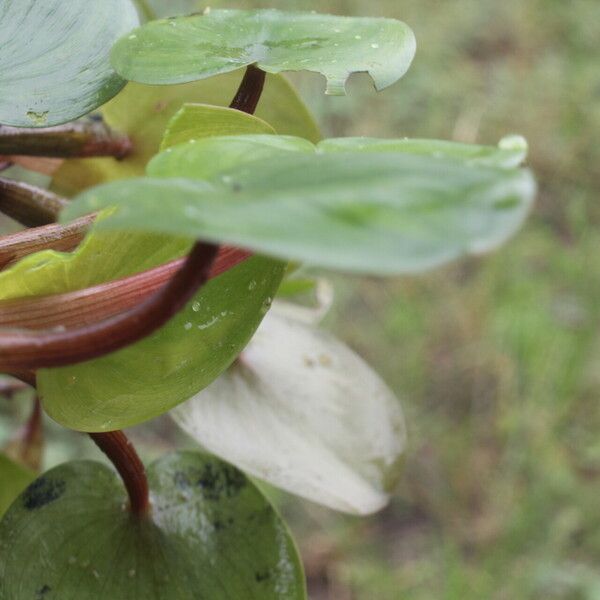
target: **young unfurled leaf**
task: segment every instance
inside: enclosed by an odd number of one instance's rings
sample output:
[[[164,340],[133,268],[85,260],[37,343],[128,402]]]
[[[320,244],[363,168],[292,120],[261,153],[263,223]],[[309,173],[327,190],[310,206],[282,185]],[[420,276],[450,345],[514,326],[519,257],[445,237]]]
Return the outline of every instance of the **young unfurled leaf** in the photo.
[[[250,474],[293,493],[341,511],[364,514],[379,510],[386,504],[396,483],[405,441],[404,422],[399,402],[381,379],[352,351],[330,335],[291,313],[274,307],[236,363],[227,372],[201,393],[171,413],[180,426],[209,451],[231,462]]]
[[[306,600],[303,574],[295,546],[285,525],[266,499],[242,473],[216,459],[197,453],[183,452],[167,456],[150,466],[148,473],[152,502],[151,513],[146,517],[135,517],[126,509],[127,499],[123,486],[114,472],[103,464],[87,461],[68,463],[51,470],[32,483],[13,504],[0,524],[0,598],[15,600],[47,597],[68,600],[126,599],[131,600],[229,600],[233,599],[280,600]]]
[[[0,453],[0,517],[2,516],[15,499],[35,477],[34,472],[14,462],[2,453]]]
[[[401,21],[378,18],[356,18],[272,10],[210,10],[205,13],[150,22],[121,39],[114,47],[110,58],[114,67],[125,79],[150,84],[171,84],[189,82],[236,70],[253,64],[270,73],[303,70],[319,72],[327,78],[327,93],[344,95],[346,81],[353,72],[369,72],[378,90],[388,87],[401,78],[409,68],[416,50],[415,38],[409,27]]]
[[[162,139],[161,149],[201,138],[210,138],[214,136],[219,136],[253,134],[275,134],[273,127],[258,117],[236,110],[224,107],[218,107],[202,104],[188,104],[183,106],[174,116],[169,123]]]
[[[62,195],[70,197],[89,187],[108,181],[143,175],[147,163],[159,150],[164,133],[172,118],[185,103],[198,102],[221,107],[228,106],[240,82],[241,73],[230,73],[212,79],[184,85],[172,86],[151,86],[129,83],[119,95],[102,108],[102,114],[110,128],[129,135],[134,149],[125,159],[118,161],[112,158],[77,159],[67,160],[54,176],[52,189]],[[319,130],[308,110],[290,84],[280,75],[268,75],[263,94],[256,113],[258,118],[270,124],[278,133],[306,138],[314,142],[320,139]],[[225,129],[220,134],[232,132],[231,123],[224,123]],[[214,129],[210,129],[210,136],[219,133]],[[193,136],[200,139],[200,132]]]
[[[130,0],[103,0],[99,2],[84,0],[43,0],[0,0],[0,37],[3,41],[0,59],[0,123],[23,127],[42,127],[60,124],[72,120],[93,110],[106,102],[121,90],[126,81],[115,73],[109,62],[109,54],[114,42],[139,24],[136,8]]]
[[[445,263],[466,254],[477,254],[496,248],[519,229],[528,213],[535,194],[535,182],[527,170],[474,167],[461,161],[398,153],[336,153],[319,155],[290,152],[243,165],[220,174],[212,181],[213,190],[207,189],[205,182],[186,179],[139,178],[105,185],[86,192],[62,214],[65,221],[109,205],[120,207],[112,220],[106,222],[105,227],[134,231],[153,231],[227,243],[270,255],[339,270],[387,275],[419,272]],[[173,175],[178,177],[181,171],[174,169]],[[168,206],[162,199],[168,194]]]

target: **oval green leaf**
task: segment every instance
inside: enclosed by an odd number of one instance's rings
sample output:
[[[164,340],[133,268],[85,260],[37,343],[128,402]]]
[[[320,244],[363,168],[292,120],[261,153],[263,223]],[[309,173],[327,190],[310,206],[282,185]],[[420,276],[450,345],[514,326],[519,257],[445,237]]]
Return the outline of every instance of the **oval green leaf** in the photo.
[[[207,190],[205,182],[182,179],[141,178],[101,186],[85,193],[62,214],[67,220],[106,206],[118,206],[119,210],[105,226],[125,230],[162,232],[228,243],[266,254],[338,270],[386,275],[419,272],[445,263],[462,255],[482,253],[497,247],[520,228],[533,202],[536,186],[530,172],[466,165],[460,161],[405,154],[353,153],[313,154],[288,153],[281,156],[241,166],[218,176],[212,190]],[[167,194],[170,199],[168,208],[162,200]]]
[[[23,127],[44,127],[64,123],[90,112],[106,102],[121,90],[126,81],[115,73],[109,62],[109,54],[114,42],[139,24],[137,12],[131,0],[103,0],[99,2],[84,0],[46,0],[42,2],[35,0],[0,0],[0,37],[4,40],[0,57],[0,88],[5,91],[0,95],[0,123]]]
[[[414,57],[416,46],[414,35],[409,27],[401,21],[378,18],[357,18],[271,10],[211,10],[201,14],[150,22],[120,40],[112,50],[111,60],[114,67],[125,79],[150,84],[171,84],[189,82],[236,70],[253,64],[270,73],[305,70],[321,73],[327,78],[327,94],[344,95],[347,78],[354,72],[369,72],[378,91],[392,85],[406,73]]]
[[[306,598],[304,579],[296,549],[286,526],[266,499],[242,473],[214,458],[191,452],[183,452],[167,456],[150,466],[148,474],[152,497],[152,511],[150,517],[134,518],[124,507],[127,501],[123,486],[114,472],[100,463],[85,461],[68,463],[51,470],[31,484],[12,506],[0,524],[0,597],[13,600],[42,598],[66,600],[96,600],[100,598],[143,600],[301,600]]]
[[[174,115],[187,103],[201,103],[224,107],[228,106],[238,87],[241,75],[235,72],[208,80],[189,84],[174,86],[149,86],[129,83],[121,93],[102,108],[102,115],[109,126],[129,136],[133,144],[133,152],[121,161],[110,158],[77,159],[67,160],[54,176],[52,189],[62,195],[70,197],[89,187],[108,181],[143,175],[147,162],[158,152],[166,129]],[[269,75],[256,113],[257,117],[268,123],[280,134],[302,137],[314,142],[320,140],[320,133],[310,113],[289,82],[281,75]],[[210,135],[216,135],[216,131],[212,130]],[[226,131],[231,133],[231,128],[227,127]]]
[[[387,386],[360,357],[330,335],[292,315],[301,307],[275,304],[250,343],[229,371],[191,400],[179,406],[171,413],[178,424],[204,448],[234,464],[246,472],[271,484],[334,509],[355,514],[368,514],[384,508],[397,482],[406,435],[400,403]]]
[[[67,427],[84,431],[100,431],[120,429],[145,421],[164,413],[210,384],[229,366],[251,338],[267,311],[280,283],[284,268],[282,263],[256,256],[208,282],[186,307],[163,328],[136,344],[93,361],[57,369],[38,371],[38,390],[45,409],[52,418]]]

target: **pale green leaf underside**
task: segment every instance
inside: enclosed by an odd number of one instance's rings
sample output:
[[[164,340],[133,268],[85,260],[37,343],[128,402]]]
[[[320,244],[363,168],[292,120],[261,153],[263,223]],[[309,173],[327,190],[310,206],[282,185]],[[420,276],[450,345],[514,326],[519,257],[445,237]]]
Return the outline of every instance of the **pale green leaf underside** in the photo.
[[[409,139],[343,138],[324,140],[315,145],[304,139],[290,136],[254,135],[218,136],[207,138],[203,136],[204,125],[198,121],[195,130],[192,126],[187,129],[188,139],[196,137],[193,144],[180,145],[158,155],[149,162],[147,170],[148,175],[157,177],[176,176],[197,179],[210,179],[235,167],[271,157],[276,158],[285,151],[311,153],[357,152],[400,153],[422,155],[437,158],[455,159],[472,165],[506,168],[518,167],[526,158],[527,146],[524,140],[517,146],[506,148],[503,139],[497,147],[464,144],[439,140]],[[174,145],[175,137],[168,136],[166,147]],[[183,108],[180,114],[185,115],[191,109]]]
[[[535,183],[529,171],[475,166],[454,160],[398,153],[350,153],[314,154],[290,152],[283,155],[239,166],[213,179],[213,191],[207,190],[205,182],[188,179],[141,178],[102,186],[83,194],[63,215],[64,220],[107,206],[119,206],[119,211],[105,226],[127,230],[168,233],[232,244],[269,255],[338,270],[386,275],[417,272],[437,266],[465,254],[478,254],[495,248],[518,230],[530,209],[535,193]],[[181,175],[176,164],[172,175]],[[161,200],[168,195],[168,205]]]
[[[3,41],[0,59],[0,123],[24,127],[39,127],[55,125],[72,120],[89,112],[108,101],[124,86],[125,81],[114,72],[109,61],[109,54],[114,42],[139,24],[136,9],[130,0],[103,0],[99,2],[84,0],[0,0],[0,37]]]
[[[109,126],[129,136],[133,144],[133,152],[121,161],[110,158],[78,159],[67,160],[54,176],[52,188],[62,195],[70,197],[89,187],[108,181],[143,175],[146,164],[159,150],[162,138],[170,121],[185,103],[202,103],[224,107],[228,106],[235,93],[241,78],[241,73],[230,73],[207,80],[176,86],[152,86],[130,83],[112,100],[102,108],[102,113]],[[304,104],[288,81],[282,75],[268,75],[262,97],[256,113],[258,118],[269,123],[278,133],[306,138],[314,142],[320,139],[318,127]],[[194,136],[200,138],[201,134],[197,132]],[[229,126],[227,132],[232,133]]]
[[[36,476],[33,472],[15,463],[4,454],[0,453],[0,517],[2,516],[15,499]]]
[[[415,37],[409,27],[400,21],[380,18],[356,18],[272,10],[212,10],[205,14],[149,22],[122,39],[113,48],[111,60],[114,67],[125,79],[150,84],[171,84],[188,82],[239,69],[253,64],[270,73],[305,70],[321,73],[327,78],[327,94],[344,94],[347,78],[354,72],[369,72],[379,90],[392,85],[407,72],[416,51]]]
[[[172,414],[181,427],[209,451],[234,464],[246,472],[290,492],[341,511],[358,514],[372,513],[384,507],[397,481],[406,437],[403,416],[398,399],[363,360],[329,334],[291,315],[302,309],[293,305],[275,304],[248,346],[228,372],[192,399],[176,408]]]
[[[123,508],[127,501],[123,486],[112,470],[101,464],[87,461],[68,463],[51,470],[35,481],[14,503],[0,524],[0,597],[12,600],[30,600],[43,597],[65,600],[97,600],[101,598],[137,600],[302,600],[306,598],[302,570],[294,544],[283,522],[259,491],[242,473],[216,459],[198,453],[182,452],[165,457],[149,467],[148,474],[152,497],[152,518],[138,520]]]

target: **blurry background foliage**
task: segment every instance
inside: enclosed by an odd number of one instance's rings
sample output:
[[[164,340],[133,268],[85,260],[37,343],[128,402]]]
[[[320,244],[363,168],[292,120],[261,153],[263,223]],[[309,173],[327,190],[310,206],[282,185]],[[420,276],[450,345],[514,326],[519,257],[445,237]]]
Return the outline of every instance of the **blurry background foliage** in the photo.
[[[340,14],[402,18],[414,29],[418,42],[417,57],[409,74],[397,85],[376,96],[367,77],[353,77],[347,98],[322,97],[323,81],[317,76],[293,76],[306,100],[319,117],[326,135],[354,135],[432,137],[491,144],[510,132],[524,134],[532,148],[530,162],[542,186],[534,216],[517,238],[494,256],[467,261],[423,277],[382,280],[335,277],[337,303],[327,324],[376,367],[403,399],[410,435],[405,476],[391,507],[370,520],[346,518],[282,495],[277,497],[300,539],[313,600],[517,600],[524,599],[599,600],[600,596],[600,342],[598,320],[600,305],[600,75],[598,64],[598,30],[600,3],[595,0],[290,0],[231,0],[211,2],[212,7],[301,9]],[[54,445],[48,462],[62,459],[67,449]],[[145,427],[136,436],[157,443],[152,430]],[[85,442],[74,436],[63,444]]]

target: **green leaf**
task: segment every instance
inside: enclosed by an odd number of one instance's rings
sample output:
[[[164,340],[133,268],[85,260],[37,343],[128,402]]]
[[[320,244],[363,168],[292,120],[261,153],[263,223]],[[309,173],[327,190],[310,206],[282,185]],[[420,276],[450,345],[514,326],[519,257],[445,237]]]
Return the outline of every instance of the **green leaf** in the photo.
[[[52,189],[56,192],[69,197],[89,187],[108,181],[143,175],[147,162],[158,152],[165,130],[173,116],[187,103],[196,102],[221,106],[228,106],[238,87],[241,75],[235,72],[209,80],[180,86],[152,86],[128,84],[118,96],[102,108],[102,113],[109,126],[130,136],[134,147],[133,152],[121,162],[111,158],[102,158],[67,160],[54,176]],[[314,142],[320,140],[320,133],[311,115],[290,84],[282,76],[269,74],[257,112],[257,116],[275,128],[278,133],[306,138]]]
[[[273,135],[276,133],[273,127],[257,117],[234,109],[200,104],[193,104],[187,103],[176,113],[167,126],[161,145],[161,149],[200,138],[209,138],[213,136],[221,136],[255,134],[269,134]]]
[[[97,431],[121,429],[158,416],[184,401],[211,383],[229,366],[251,338],[267,311],[280,283],[284,268],[281,263],[257,256],[246,261],[209,282],[187,307],[156,333],[131,346],[93,361],[57,369],[38,371],[38,389],[45,409],[52,418],[67,427],[84,431]]]
[[[171,413],[178,424],[205,448],[254,476],[286,490],[337,510],[357,514],[368,514],[384,508],[397,482],[406,435],[404,421],[399,402],[392,392],[361,358],[329,334],[304,321],[304,308],[279,302],[266,317],[253,339],[230,370],[206,389]]]
[[[295,546],[285,525],[267,500],[240,471],[213,458],[197,453],[183,452],[167,456],[150,466],[148,476],[152,497],[151,516],[137,518],[124,509],[127,501],[123,486],[111,469],[98,463],[86,461],[67,463],[48,472],[34,482],[13,505],[0,524],[0,597],[12,600],[26,600],[44,597],[66,600],[95,600],[102,598],[137,600],[304,600],[306,596],[302,570]]]
[[[11,504],[35,477],[35,473],[17,464],[0,452],[0,516],[2,516]]]
[[[455,160],[403,154],[355,153],[311,154],[287,153],[281,156],[241,166],[218,176],[209,191],[204,182],[184,179],[166,179],[143,178],[108,184],[86,192],[63,213],[63,219],[68,220],[106,206],[119,206],[118,212],[104,227],[134,231],[154,231],[228,243],[266,254],[339,270],[387,275],[418,272],[440,265],[465,254],[478,254],[496,248],[520,228],[531,206],[535,193],[535,183],[529,171],[470,166]],[[168,194],[169,206],[162,201]]]
[[[5,91],[0,95],[0,123],[24,127],[39,127],[55,125],[72,120],[89,112],[106,102],[121,90],[126,82],[114,72],[109,61],[109,53],[114,42],[139,24],[136,9],[130,0],[105,0],[91,3],[87,0],[46,0],[42,2],[34,0],[0,0],[0,36],[3,40],[0,62],[0,88]]]
[[[505,168],[514,168],[522,164],[526,158],[528,148],[526,140],[520,136],[511,136],[501,140],[498,147],[468,144],[438,140],[416,139],[389,139],[361,138],[341,138],[325,140],[318,144],[318,151],[323,152],[354,152],[358,151],[367,152],[399,152],[443,158],[453,158],[469,162],[476,165]]]
[[[202,14],[150,22],[120,40],[113,48],[111,60],[114,67],[125,79],[150,84],[171,84],[189,82],[236,70],[253,64],[270,73],[303,70],[319,72],[327,78],[327,94],[345,94],[345,84],[351,73],[369,72],[378,91],[392,85],[406,73],[414,57],[416,46],[414,35],[407,25],[398,20],[375,18],[356,18],[270,10],[210,10]]]
[[[148,175],[160,177],[177,176],[202,179],[212,178],[235,167],[271,157],[277,158],[283,151],[318,153],[350,152],[355,153],[403,153],[458,160],[467,164],[505,168],[517,167],[525,160],[527,153],[527,143],[522,137],[504,138],[497,147],[472,145],[436,140],[356,138],[340,138],[324,140],[315,145],[304,139],[290,136],[250,135],[203,137],[200,127],[194,147],[186,145],[159,154],[149,162],[147,169]]]
[[[176,173],[178,177],[185,177],[193,179],[209,179],[238,166],[270,158],[277,158],[283,153],[296,152],[315,153],[315,146],[305,139],[289,136],[261,135],[241,135],[239,136],[220,136],[197,140],[193,144],[184,144],[166,150],[150,161],[147,169],[149,174],[158,177],[171,177]],[[168,134],[165,141],[170,141]]]

